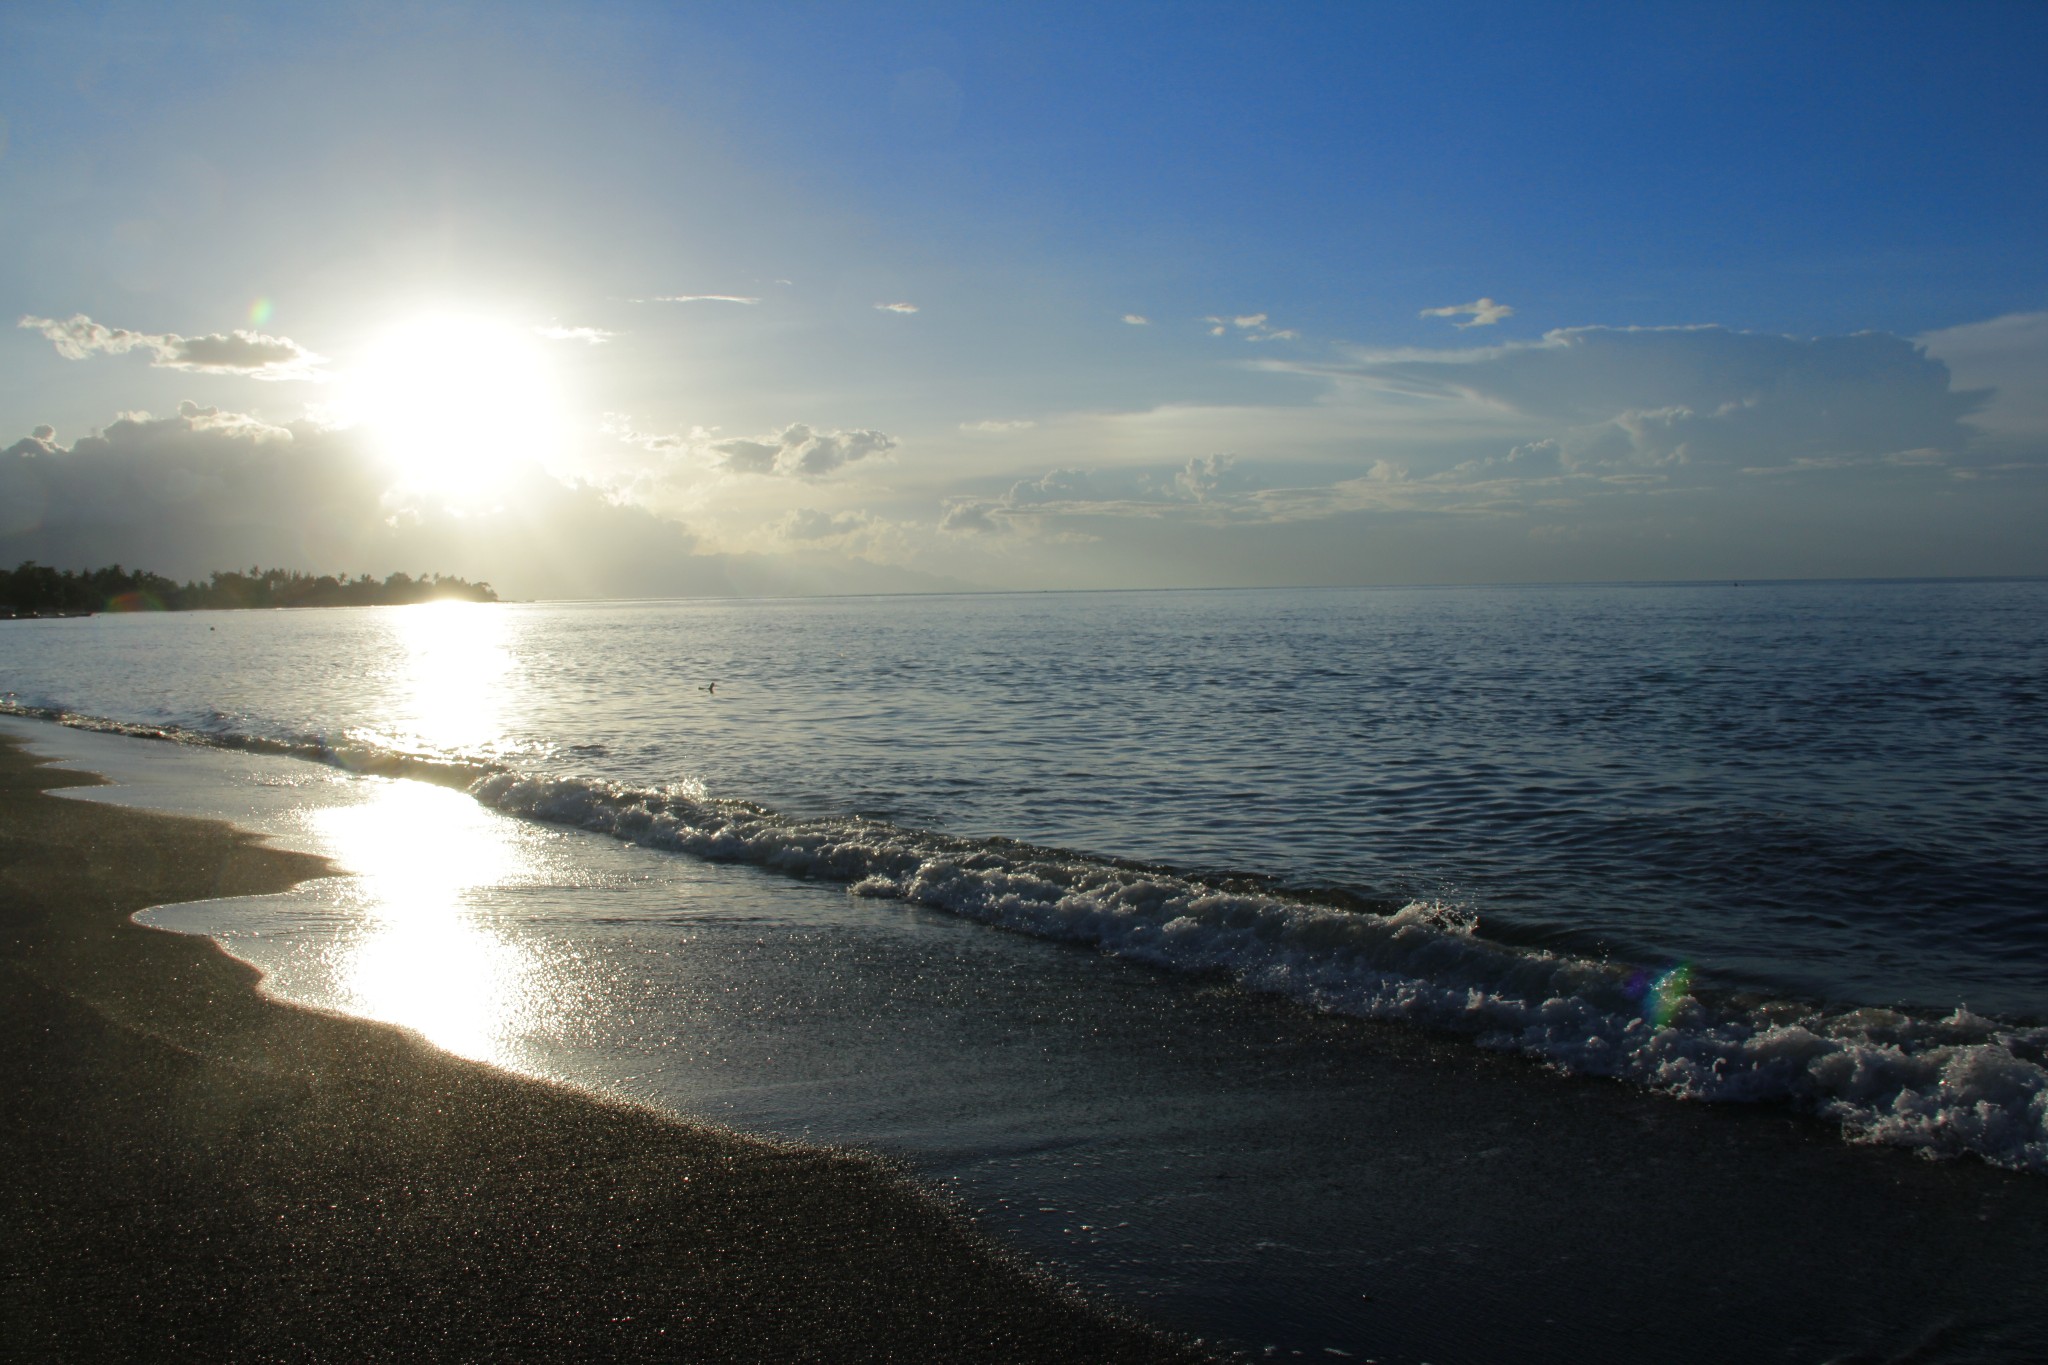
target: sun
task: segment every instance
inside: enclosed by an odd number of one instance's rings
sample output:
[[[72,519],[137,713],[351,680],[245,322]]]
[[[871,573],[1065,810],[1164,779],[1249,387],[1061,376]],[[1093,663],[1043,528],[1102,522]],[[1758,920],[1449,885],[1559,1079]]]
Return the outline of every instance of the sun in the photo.
[[[354,376],[353,407],[405,488],[462,503],[488,498],[521,469],[556,455],[564,426],[559,382],[535,331],[482,317],[439,314],[413,318],[388,329],[372,344]]]

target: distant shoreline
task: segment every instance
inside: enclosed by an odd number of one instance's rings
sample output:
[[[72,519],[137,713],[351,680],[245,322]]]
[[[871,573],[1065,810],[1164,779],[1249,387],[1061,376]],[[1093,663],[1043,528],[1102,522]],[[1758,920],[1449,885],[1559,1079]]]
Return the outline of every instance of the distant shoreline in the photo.
[[[28,560],[13,570],[0,570],[0,619],[44,619],[144,612],[404,605],[447,600],[496,603],[499,597],[489,583],[434,573],[415,577],[398,571],[379,581],[365,572],[351,579],[343,575],[313,575],[294,570],[252,568],[247,571],[213,571],[206,581],[179,582],[147,570],[126,571],[119,565],[80,571],[58,570]]]

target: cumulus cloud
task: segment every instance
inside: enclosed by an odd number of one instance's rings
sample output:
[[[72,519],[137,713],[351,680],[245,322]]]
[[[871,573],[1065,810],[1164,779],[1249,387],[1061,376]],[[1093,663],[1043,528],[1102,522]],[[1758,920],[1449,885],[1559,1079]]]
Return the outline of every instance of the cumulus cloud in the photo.
[[[1231,488],[1239,474],[1236,457],[1228,454],[1214,454],[1190,459],[1185,466],[1173,474],[1174,485],[1193,501],[1202,502]]]
[[[178,404],[177,419],[187,430],[221,432],[257,442],[293,440],[291,429],[265,422],[251,415],[224,411],[216,406],[201,406],[190,400],[183,400]],[[135,419],[145,422],[151,420],[144,414]]]
[[[654,596],[946,590],[965,585],[905,565],[913,550],[901,524],[863,512],[824,513],[802,508],[746,553],[713,553],[688,527],[589,485],[562,482],[530,467],[504,483],[493,505],[455,513],[394,487],[387,466],[359,430],[296,422],[282,428],[248,415],[186,402],[171,416],[131,413],[65,446],[47,423],[0,451],[0,563],[37,562],[71,568],[119,563],[185,578],[254,563],[326,573],[443,572],[487,580],[512,597]]]
[[[719,467],[733,472],[814,479],[823,477],[847,465],[893,450],[898,442],[886,434],[872,429],[819,431],[800,422],[764,437],[715,439],[703,444]]]
[[[2035,447],[2048,436],[2048,311],[2009,315],[1937,331],[1918,338],[1932,356],[1951,367],[1956,384],[1988,391],[1985,406],[1970,415],[1970,422],[2009,443],[2018,442]]]
[[[1128,325],[1137,326],[1150,326],[1150,319],[1146,316],[1134,313],[1127,313],[1122,316],[1122,322]]]
[[[80,313],[66,320],[23,316],[16,325],[42,333],[66,359],[85,360],[96,354],[122,354],[138,350],[150,353],[152,366],[194,372],[235,375],[268,380],[316,380],[324,377],[319,368],[324,359],[288,339],[245,330],[188,337],[172,333],[152,334],[105,326]]]
[[[534,329],[541,337],[551,340],[579,341],[592,345],[603,344],[613,339],[617,334],[607,330],[584,326],[566,326],[551,324]]]
[[[55,429],[48,425],[37,425],[31,433],[0,452],[0,462],[10,457],[24,459],[63,453],[63,448],[57,442]]]
[[[1471,303],[1420,310],[1418,316],[1422,318],[1440,317],[1452,319],[1464,317],[1466,321],[1457,321],[1452,324],[1460,329],[1495,325],[1504,318],[1512,316],[1515,310],[1510,306],[1498,303],[1486,296]]]
[[[823,430],[798,422],[759,436],[723,437],[705,428],[694,428],[686,435],[656,434],[637,431],[624,414],[607,414],[602,429],[619,440],[647,451],[690,461],[721,473],[790,477],[807,480],[822,478],[848,465],[887,454],[897,447],[896,439],[885,433],[871,429]]]
[[[776,525],[778,534],[785,540],[807,542],[839,540],[858,535],[869,528],[874,520],[863,512],[828,513],[814,508],[799,508],[787,513]]]
[[[946,503],[938,527],[945,535],[966,536],[998,534],[1008,529],[1006,523],[998,519],[998,509],[995,504],[971,499],[954,499]]]
[[[46,424],[0,453],[0,562],[38,561],[66,568],[119,563],[186,578],[253,563],[332,573],[442,572],[487,579],[512,596],[731,592],[735,565],[726,558],[700,554],[688,529],[635,508],[619,506],[591,488],[566,485],[533,471],[503,491],[503,506],[458,517],[428,503],[398,502],[382,464],[356,431],[299,423],[280,428],[253,416],[186,402],[171,416],[130,413],[65,447]]]
[[[877,310],[895,314],[914,314],[920,311],[918,306],[912,303],[900,302],[878,302],[874,306]]]
[[[309,456],[293,432],[249,416],[184,402],[174,416],[130,413],[65,448],[46,425],[0,454],[0,501],[10,512],[0,523],[0,559],[37,558],[50,563],[122,562],[151,564],[166,572],[201,571],[194,554],[215,543],[246,563],[242,549],[269,549],[274,563],[290,531],[332,508],[376,509],[379,492],[365,462],[327,462]]]

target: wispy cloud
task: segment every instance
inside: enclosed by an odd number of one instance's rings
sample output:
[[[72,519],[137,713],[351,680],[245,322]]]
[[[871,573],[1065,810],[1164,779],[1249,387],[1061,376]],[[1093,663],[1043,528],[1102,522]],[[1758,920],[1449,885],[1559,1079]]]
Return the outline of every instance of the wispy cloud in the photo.
[[[572,327],[551,324],[534,329],[540,336],[552,340],[579,341],[592,345],[602,344],[614,339],[616,333],[602,329],[582,326]]]
[[[986,419],[980,421],[960,424],[959,429],[970,434],[995,435],[1011,434],[1035,428],[1037,424],[1033,419]]]
[[[745,305],[757,305],[763,300],[758,296],[743,296],[727,294],[680,294],[667,296],[653,296],[647,299],[637,299],[632,302],[683,303],[711,302]]]
[[[1267,342],[1299,339],[1299,332],[1292,329],[1276,329],[1268,326],[1269,315],[1263,312],[1225,317],[1214,315],[1207,316],[1201,320],[1209,324],[1209,335],[1219,337],[1229,335],[1234,330],[1244,340],[1252,342]]]
[[[1125,324],[1135,326],[1150,326],[1150,319],[1146,316],[1134,313],[1125,313],[1121,319]]]
[[[1461,329],[1474,327],[1495,325],[1504,318],[1512,316],[1515,310],[1510,306],[1498,303],[1489,297],[1483,297],[1471,303],[1420,310],[1418,316],[1422,318],[1440,317],[1450,319],[1465,317],[1466,321],[1454,321],[1453,325]]]
[[[95,354],[121,354],[137,350],[149,352],[152,367],[216,374],[229,374],[267,380],[318,380],[326,378],[319,368],[324,359],[286,338],[245,330],[188,337],[172,333],[152,334],[108,327],[80,313],[67,320],[23,316],[17,326],[38,331],[67,359],[84,360]]]
[[[1188,459],[1182,466],[1165,468],[1053,469],[1039,478],[1020,481],[995,498],[948,498],[939,529],[957,537],[1044,531],[1045,518],[1105,517],[1152,517],[1187,513],[1208,521],[1226,517],[1260,483],[1256,470],[1227,453]]]
[[[920,311],[918,306],[912,303],[900,302],[877,303],[873,306],[878,310],[896,314],[914,314]]]

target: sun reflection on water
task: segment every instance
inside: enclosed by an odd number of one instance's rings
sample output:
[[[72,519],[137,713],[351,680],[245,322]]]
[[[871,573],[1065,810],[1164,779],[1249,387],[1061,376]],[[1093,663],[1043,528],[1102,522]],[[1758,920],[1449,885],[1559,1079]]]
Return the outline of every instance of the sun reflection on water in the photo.
[[[409,732],[402,746],[443,754],[474,754],[498,751],[505,746],[511,677],[517,669],[512,637],[517,627],[516,614],[498,605],[444,602],[400,609],[389,614],[396,648],[392,662],[398,684],[394,722]]]
[[[478,806],[462,793],[413,782],[371,779],[365,802],[311,811],[308,822],[328,853],[355,875],[336,887],[337,909],[356,925],[328,948],[335,1007],[410,1028],[447,1050],[484,1061],[511,1065],[519,1040],[546,1029],[565,1003],[547,963],[497,927],[489,903],[492,892],[540,880],[544,869],[536,835]]]

